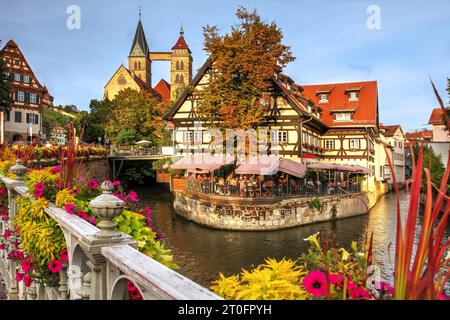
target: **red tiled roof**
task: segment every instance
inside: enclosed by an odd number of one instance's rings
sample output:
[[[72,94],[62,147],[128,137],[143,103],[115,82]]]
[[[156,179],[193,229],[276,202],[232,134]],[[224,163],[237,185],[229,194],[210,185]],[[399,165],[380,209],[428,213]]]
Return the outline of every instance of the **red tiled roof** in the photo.
[[[172,50],[177,49],[189,49],[189,48],[184,38],[185,37],[181,35],[178,39],[174,46],[171,48]]]
[[[159,94],[162,98],[164,102],[169,101],[170,101],[170,84],[163,79],[162,78],[154,88],[155,91],[159,93]]]
[[[435,125],[444,124],[444,117],[443,110],[440,108],[434,108],[429,119],[429,120],[428,124]],[[448,113],[450,111],[450,107],[446,107]]]
[[[377,103],[377,81],[368,81],[366,82],[338,83],[334,84],[302,85],[304,90],[302,94],[314,102],[315,105],[323,109],[321,113],[321,120],[330,127],[353,126],[377,126],[378,101]],[[348,111],[353,113],[353,121],[334,121],[333,113],[339,111]],[[359,96],[357,101],[349,101],[348,94],[348,90],[359,90]],[[329,92],[328,103],[319,103],[319,99],[318,92]]]
[[[405,136],[407,140],[412,141],[417,140],[432,139],[433,135],[433,133],[431,130],[427,130],[426,129],[422,130],[413,132],[409,132],[405,133]]]
[[[400,125],[384,125],[380,124],[379,127],[381,129],[385,129],[384,136],[391,137],[392,137],[399,128],[401,129]]]

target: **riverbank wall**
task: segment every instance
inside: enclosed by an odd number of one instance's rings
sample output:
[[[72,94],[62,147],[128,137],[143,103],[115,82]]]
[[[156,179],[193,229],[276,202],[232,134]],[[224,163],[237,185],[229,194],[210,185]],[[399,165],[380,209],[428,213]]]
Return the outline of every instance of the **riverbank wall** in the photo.
[[[79,174],[81,177],[85,176],[98,181],[110,180],[111,176],[111,170],[108,159],[84,158],[81,163]],[[54,160],[55,161],[37,162],[32,163],[32,166],[36,168],[39,167],[49,167],[56,166],[60,161]]]
[[[263,200],[247,199],[243,201],[237,201],[228,198],[220,199],[216,197],[212,199],[206,196],[185,192],[175,191],[174,208],[179,215],[201,225],[213,228],[226,230],[259,231],[276,230],[326,221],[345,218],[364,214],[369,211],[369,198],[364,194],[352,194],[336,196],[326,196],[314,199],[305,197],[286,199],[271,203]]]

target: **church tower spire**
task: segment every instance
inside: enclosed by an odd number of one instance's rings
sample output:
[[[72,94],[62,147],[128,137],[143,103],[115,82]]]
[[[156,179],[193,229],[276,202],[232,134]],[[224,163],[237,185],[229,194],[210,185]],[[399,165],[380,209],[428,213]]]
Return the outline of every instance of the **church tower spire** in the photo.
[[[128,59],[128,68],[133,76],[137,77],[144,81],[147,86],[151,87],[151,62],[149,59],[149,47],[145,35],[141,20],[141,8],[139,8],[139,18],[133,42],[130,51]]]
[[[171,100],[174,100],[181,92],[185,87],[187,87],[192,79],[192,58],[191,51],[184,37],[184,31],[182,23],[179,32],[180,36],[175,44],[172,48],[171,59]]]

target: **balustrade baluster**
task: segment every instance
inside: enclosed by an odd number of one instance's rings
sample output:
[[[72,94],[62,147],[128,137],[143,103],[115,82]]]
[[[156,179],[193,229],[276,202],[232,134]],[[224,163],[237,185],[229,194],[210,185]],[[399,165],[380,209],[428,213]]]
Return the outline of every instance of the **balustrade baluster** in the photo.
[[[90,299],[91,287],[91,273],[89,272],[83,276],[83,281],[82,286],[80,289],[76,290],[76,293],[80,296],[82,300],[88,300]]]
[[[65,260],[62,264],[62,268],[59,272],[59,276],[60,278],[58,292],[59,290],[59,299],[62,300],[68,300],[68,291],[67,278],[68,280],[67,273],[67,269],[68,265],[66,261]]]

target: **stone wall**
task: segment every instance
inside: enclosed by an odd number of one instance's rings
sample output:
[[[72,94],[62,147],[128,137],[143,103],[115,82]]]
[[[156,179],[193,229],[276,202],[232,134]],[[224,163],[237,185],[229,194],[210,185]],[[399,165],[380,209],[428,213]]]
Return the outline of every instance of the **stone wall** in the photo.
[[[320,209],[316,208],[310,208],[310,204],[311,198],[300,198],[288,199],[275,203],[268,204],[254,203],[239,204],[214,201],[184,192],[175,192],[175,196],[174,207],[177,213],[187,219],[208,227],[229,230],[255,231],[270,230],[274,230],[286,228],[360,215],[367,213],[369,209],[368,204],[368,197],[364,194],[356,194],[341,196],[329,196],[320,198]]]

